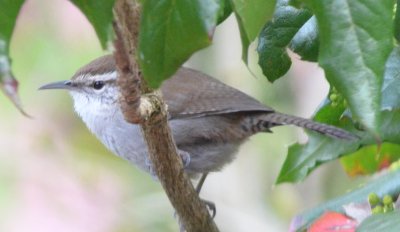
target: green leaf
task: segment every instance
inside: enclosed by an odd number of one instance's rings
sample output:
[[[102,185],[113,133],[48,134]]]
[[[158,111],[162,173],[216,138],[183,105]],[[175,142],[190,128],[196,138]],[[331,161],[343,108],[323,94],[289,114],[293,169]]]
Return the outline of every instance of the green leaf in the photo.
[[[247,36],[246,35],[244,27],[240,21],[238,20],[239,29],[241,41],[242,47],[242,59],[247,65],[248,61],[248,50],[251,43],[251,42]]]
[[[107,46],[107,42],[111,40],[112,34],[112,28],[113,12],[112,12],[115,0],[71,0],[71,2],[75,4],[83,13],[94,28],[99,39],[102,47],[104,50]]]
[[[246,0],[248,1],[240,0],[231,0],[233,8],[245,31],[247,37],[251,42],[257,37],[262,28],[268,20],[272,17],[275,8],[276,0]]]
[[[319,39],[320,43],[319,58],[319,64],[324,68],[327,79],[337,90],[343,94],[349,105],[354,117],[360,120],[362,124],[375,134],[379,134],[381,99],[381,91],[385,62],[393,46],[392,42],[393,32],[393,0],[383,0],[379,1],[373,0],[338,0],[334,1],[328,0],[305,0],[311,7],[317,18],[319,30]]]
[[[21,7],[24,2],[23,0],[0,0],[0,65],[0,88],[10,99],[14,104],[22,113],[26,115],[23,110],[18,95],[18,83],[12,74],[11,69],[11,60],[9,56],[9,50],[10,42],[11,38],[19,12]]]
[[[217,22],[217,24],[223,23],[222,22],[231,15],[232,11],[232,6],[231,8],[230,0],[221,0],[221,6]]]
[[[357,141],[348,142],[327,137],[313,132],[314,133],[309,132],[309,141],[305,144],[295,144],[290,146],[287,157],[281,170],[276,183],[289,182],[297,182],[302,180],[312,171],[320,165],[324,163],[341,157],[351,155],[361,146],[376,145],[376,140],[372,135],[366,131],[355,131],[347,117],[343,117],[339,122],[344,127],[360,136],[362,138]],[[382,126],[382,142],[386,142],[396,144],[400,144],[400,109],[393,111],[382,111],[382,117],[383,121]],[[342,111],[329,111],[331,105],[325,105],[315,118],[323,119],[326,117],[331,117],[335,118]],[[379,166],[379,160],[376,160],[376,155],[375,157],[376,166]],[[327,115],[328,112],[333,112],[331,116]],[[375,148],[375,154],[377,154],[379,150]],[[397,157],[398,155],[393,154],[392,157]],[[360,157],[356,152],[355,156]],[[394,161],[394,158],[390,160],[390,162]],[[396,149],[393,153],[394,153],[398,150]]]
[[[289,0],[289,5],[290,5],[296,8],[301,9],[299,8],[304,8],[304,4],[305,5],[303,1],[305,0]]]
[[[324,136],[313,132],[308,132],[309,138],[308,143],[304,145],[298,144],[291,145],[289,148],[287,157],[280,172],[276,182],[277,184],[285,182],[297,182],[302,180],[313,170],[323,163],[336,159],[345,154],[356,151],[359,146],[359,141],[348,141],[340,140]]]
[[[286,73],[289,69],[291,65],[291,61],[287,53],[286,48],[294,36],[303,25],[312,15],[310,11],[303,9],[297,9],[292,6],[288,5],[288,0],[279,0],[277,4],[275,13],[273,19],[265,25],[259,37],[259,42],[257,50],[259,55],[259,64],[262,69],[263,73],[268,79],[271,82],[275,81]]]
[[[248,52],[248,47],[253,40],[256,39],[262,28],[265,24],[272,16],[275,8],[276,0],[231,0],[231,4],[236,16],[238,23],[242,41],[242,55],[243,59],[247,64]]]
[[[316,219],[322,214],[326,211],[334,211],[344,213],[344,210],[342,206],[351,203],[359,203],[366,202],[370,193],[375,192],[380,198],[387,194],[394,196],[398,196],[400,192],[400,170],[396,170],[398,171],[393,171],[372,181],[364,186],[355,190],[335,199],[328,201],[317,207],[306,211],[295,217],[292,221],[291,227],[292,231],[298,231],[306,228]]]
[[[391,232],[396,232],[400,231],[400,212],[398,211],[392,211],[394,212],[379,214],[374,214],[364,220],[357,228],[357,232],[370,232],[372,228],[374,230],[372,231]]]
[[[382,88],[382,109],[387,109],[400,108],[400,47],[395,47],[389,57],[386,63],[384,78],[384,82]]]
[[[318,58],[319,47],[318,32],[317,22],[315,16],[313,16],[303,25],[290,42],[289,47],[291,50],[301,56],[301,59],[309,61],[316,62]]]
[[[400,145],[396,144],[388,143],[384,143],[379,146],[379,149],[377,145],[371,145],[365,146],[360,149],[354,153],[350,155],[343,157],[340,161],[345,170],[348,175],[353,177],[357,175],[361,175],[372,174],[383,169],[388,167],[393,162],[399,160],[400,156]]]
[[[396,38],[397,42],[400,42],[400,0],[397,0],[395,17],[394,22],[394,37]]]
[[[395,109],[397,110],[389,111],[382,111],[382,116],[383,122],[381,127],[382,129],[382,141],[385,142],[389,142],[393,143],[400,144],[400,132],[399,134],[400,128],[400,109]]]
[[[340,125],[340,120],[346,109],[346,107],[342,104],[340,104],[336,106],[332,106],[332,102],[330,100],[326,99],[324,102],[324,106],[321,107],[313,118],[313,120],[331,125]]]
[[[381,128],[381,138],[382,142],[391,143],[391,148],[387,151],[383,145],[381,152],[381,156],[377,155],[378,151],[376,147],[376,140],[373,136],[366,132],[357,132],[363,139],[358,143],[364,146],[372,146],[372,148],[366,148],[350,155],[355,150],[352,144],[347,144],[340,145],[340,150],[334,147],[338,141],[333,141],[318,134],[311,134],[308,143],[303,145],[297,144],[291,146],[283,167],[278,178],[277,183],[286,181],[291,182],[303,180],[309,173],[320,165],[331,160],[336,159],[346,154],[346,158],[342,158],[345,168],[350,174],[363,173],[369,173],[378,170],[382,167],[391,163],[398,157],[398,150],[396,144],[400,144],[400,109],[399,96],[400,88],[400,49],[396,47],[387,61],[386,66],[385,77],[382,90],[382,108],[381,115],[382,119]],[[329,97],[331,98],[334,93],[337,105],[333,106],[332,100],[326,99],[323,105],[315,116],[313,120],[333,125],[341,125],[346,118],[340,119],[346,110],[342,96],[335,91],[330,90]],[[348,125],[349,129],[352,126]]]
[[[139,49],[140,53],[138,56],[141,68],[147,83],[153,88],[160,86],[161,82],[175,73],[178,68],[196,51],[211,44],[211,38],[219,16],[222,6],[220,0],[178,0],[174,1],[166,0],[147,0],[143,2],[139,38]]]
[[[301,181],[310,173],[320,165],[324,163],[338,158],[348,153],[353,152],[359,147],[361,141],[345,141],[332,138],[313,132],[307,132],[309,138],[307,144],[295,144],[289,147],[288,154],[282,168],[281,169],[276,182],[278,184],[284,182],[296,182]],[[340,120],[346,108],[342,100],[334,106],[330,100],[326,99],[318,112],[314,117],[315,121],[337,126],[345,127],[354,131],[355,131],[352,124],[346,116]],[[336,101],[340,100],[341,96],[336,96],[337,100]],[[332,95],[334,91],[331,91],[330,95]]]
[[[0,0],[0,10],[1,8],[0,15],[0,55],[4,53],[8,55],[9,42],[10,42],[11,37],[17,18],[19,12],[21,7],[24,2],[24,0]]]

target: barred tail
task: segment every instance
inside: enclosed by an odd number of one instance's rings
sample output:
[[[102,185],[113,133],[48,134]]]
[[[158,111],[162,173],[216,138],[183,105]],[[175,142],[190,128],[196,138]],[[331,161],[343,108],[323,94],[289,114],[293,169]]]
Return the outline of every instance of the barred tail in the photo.
[[[268,123],[265,124],[271,125],[275,124],[276,125],[293,125],[304,128],[312,130],[331,137],[341,139],[347,140],[358,139],[359,137],[347,131],[340,128],[321,123],[315,122],[308,119],[298,117],[284,114],[275,112],[274,113],[266,114],[262,116],[261,120]]]

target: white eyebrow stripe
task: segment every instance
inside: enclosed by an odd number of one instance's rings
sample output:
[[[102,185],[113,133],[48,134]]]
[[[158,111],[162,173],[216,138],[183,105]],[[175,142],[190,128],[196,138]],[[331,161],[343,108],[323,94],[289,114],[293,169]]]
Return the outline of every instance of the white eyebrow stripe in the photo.
[[[75,80],[80,82],[81,81],[85,81],[89,80],[96,81],[102,81],[106,82],[109,81],[116,80],[117,76],[117,72],[115,71],[111,72],[110,72],[102,74],[91,75],[87,74],[81,75],[76,77]]]

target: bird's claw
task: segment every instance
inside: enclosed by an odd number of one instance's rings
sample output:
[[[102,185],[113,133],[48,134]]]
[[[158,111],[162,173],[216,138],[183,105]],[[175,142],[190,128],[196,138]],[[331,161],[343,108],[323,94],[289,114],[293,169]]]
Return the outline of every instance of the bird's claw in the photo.
[[[214,219],[216,215],[216,207],[214,202],[213,204],[213,202],[202,199],[201,200],[206,206],[211,213],[210,215],[212,219]]]
[[[211,218],[214,219],[216,215],[216,208],[215,203],[202,199],[200,199],[206,206],[210,213]],[[174,214],[174,218],[178,219],[179,228],[180,232],[186,232],[185,228],[183,224],[175,211]]]

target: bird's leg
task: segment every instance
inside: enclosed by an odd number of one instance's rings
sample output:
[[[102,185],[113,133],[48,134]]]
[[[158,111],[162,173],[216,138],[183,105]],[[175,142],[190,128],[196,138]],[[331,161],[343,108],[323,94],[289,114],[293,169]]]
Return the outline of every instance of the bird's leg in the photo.
[[[183,165],[184,169],[188,167],[190,164],[191,158],[190,153],[178,149],[178,153],[181,158]],[[211,212],[211,217],[214,218],[216,214],[216,207],[214,203],[200,198],[201,200],[207,207]],[[195,189],[198,194],[199,194],[203,185],[208,174],[207,172],[203,173],[198,182]],[[148,168],[151,175],[157,180],[157,176],[154,171],[153,166],[150,160],[146,157],[146,165]],[[180,232],[184,232],[186,231],[184,227],[179,218],[178,219],[179,226],[180,228]],[[178,217],[175,211],[174,216],[174,217]]]
[[[206,204],[207,208],[211,211],[211,216],[213,219],[216,215],[216,207],[214,203],[210,201],[200,198],[202,202]],[[204,173],[203,173],[198,182],[196,186],[196,192],[199,194],[208,174],[208,172]]]
[[[211,216],[213,219],[216,215],[216,207],[214,203],[210,201],[200,198],[200,199],[207,207],[210,212],[211,210]],[[204,174],[203,172],[197,184],[195,189],[198,194],[200,194],[201,189],[205,181],[208,174],[208,172],[205,172]],[[184,232],[186,231],[183,224],[182,223],[178,217],[178,221],[180,232]],[[176,211],[174,214],[175,219],[177,216]]]
[[[208,172],[205,172],[204,174],[203,172],[196,186],[196,191],[199,195],[201,190],[201,189],[208,175]]]
[[[182,160],[183,165],[184,169],[188,167],[190,163],[191,160],[190,155],[188,152],[182,150],[178,150],[178,153]],[[212,218],[216,217],[216,207],[214,203],[210,201],[206,200],[200,198],[202,202],[204,202],[209,210],[210,210]],[[208,173],[209,172],[204,172],[201,176],[197,184],[195,189],[198,194],[200,194],[201,189],[207,177]],[[146,156],[145,163],[152,177],[153,177],[157,182],[158,178],[154,170],[153,164],[152,164],[150,160]]]

